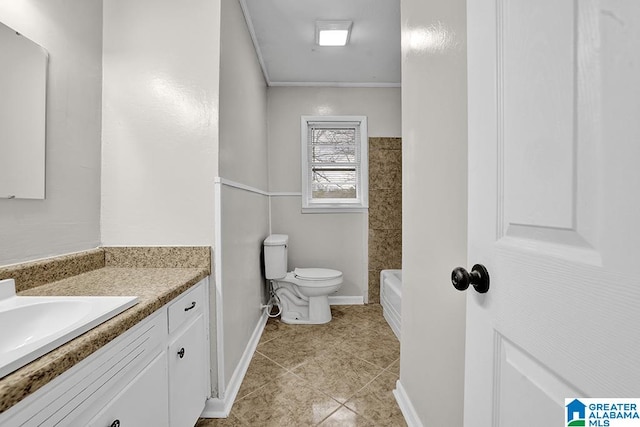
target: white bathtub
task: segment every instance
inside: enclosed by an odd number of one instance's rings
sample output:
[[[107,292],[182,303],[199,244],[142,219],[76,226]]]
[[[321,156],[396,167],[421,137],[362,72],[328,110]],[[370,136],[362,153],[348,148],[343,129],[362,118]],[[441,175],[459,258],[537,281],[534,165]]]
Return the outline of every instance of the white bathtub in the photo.
[[[383,315],[398,339],[400,339],[401,331],[401,311],[402,289],[402,270],[382,270],[380,274],[380,299],[383,310]]]

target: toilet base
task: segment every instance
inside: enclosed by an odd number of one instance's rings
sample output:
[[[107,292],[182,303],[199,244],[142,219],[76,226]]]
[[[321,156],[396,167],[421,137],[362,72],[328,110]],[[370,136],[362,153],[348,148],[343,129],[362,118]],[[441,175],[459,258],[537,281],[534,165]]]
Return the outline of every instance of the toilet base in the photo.
[[[304,313],[305,310],[296,311],[288,310],[283,307],[283,311],[281,315],[281,321],[288,324],[324,324],[330,322],[332,318],[330,307],[328,300],[328,296],[322,295],[323,296],[310,297],[307,309],[307,313]]]
[[[282,306],[281,321],[288,324],[324,324],[330,322],[332,318],[330,307],[328,300],[328,295],[324,295],[309,297],[302,297],[286,284],[279,284],[275,291],[279,298]]]

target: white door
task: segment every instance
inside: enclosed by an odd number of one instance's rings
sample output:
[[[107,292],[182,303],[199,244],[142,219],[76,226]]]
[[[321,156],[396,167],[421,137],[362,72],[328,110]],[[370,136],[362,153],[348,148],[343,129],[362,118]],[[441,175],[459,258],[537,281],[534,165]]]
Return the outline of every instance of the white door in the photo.
[[[469,183],[469,262],[485,264],[491,278],[490,290],[484,295],[468,289],[465,398],[465,427],[565,426],[564,399],[570,397],[640,397],[640,0],[468,0]]]

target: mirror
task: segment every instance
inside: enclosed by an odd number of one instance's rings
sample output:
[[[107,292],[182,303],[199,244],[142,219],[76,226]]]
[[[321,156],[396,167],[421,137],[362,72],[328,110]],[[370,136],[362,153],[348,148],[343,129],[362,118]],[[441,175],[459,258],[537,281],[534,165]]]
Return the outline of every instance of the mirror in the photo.
[[[45,199],[45,127],[46,105],[46,86],[48,54],[43,48],[0,22],[0,198]]]

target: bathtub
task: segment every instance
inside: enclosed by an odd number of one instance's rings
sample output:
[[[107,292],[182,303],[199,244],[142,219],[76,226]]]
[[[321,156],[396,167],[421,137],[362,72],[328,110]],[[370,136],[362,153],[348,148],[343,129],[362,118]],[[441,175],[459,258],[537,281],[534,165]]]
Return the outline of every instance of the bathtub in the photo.
[[[383,313],[384,317],[399,340],[401,333],[401,311],[402,289],[402,270],[397,270],[382,270],[380,274],[380,301],[383,308]]]

